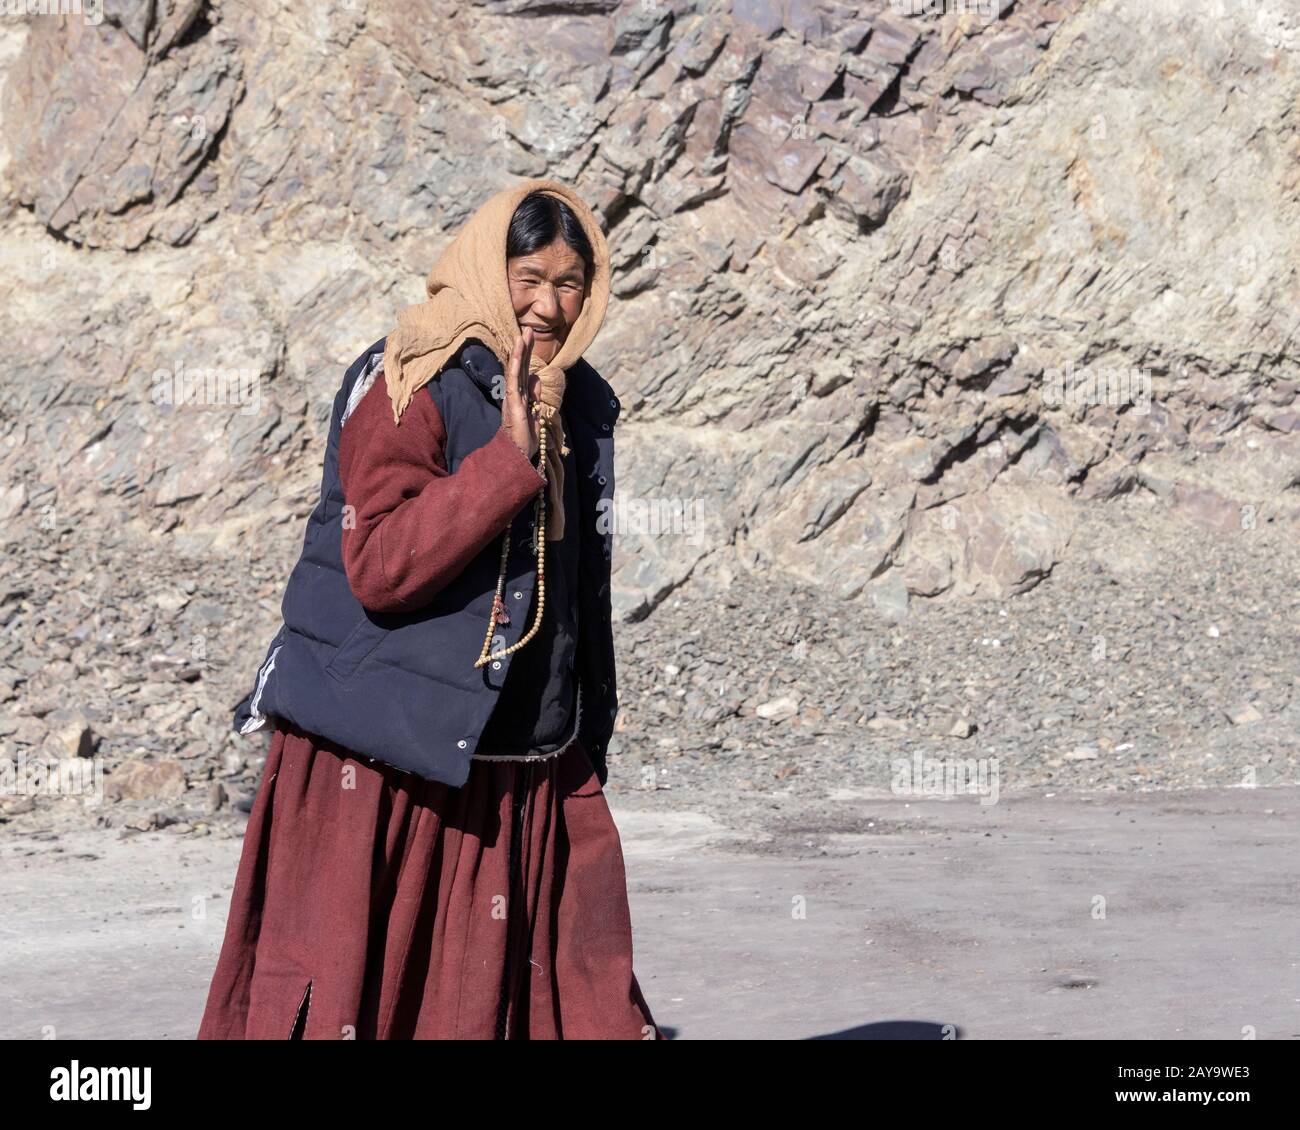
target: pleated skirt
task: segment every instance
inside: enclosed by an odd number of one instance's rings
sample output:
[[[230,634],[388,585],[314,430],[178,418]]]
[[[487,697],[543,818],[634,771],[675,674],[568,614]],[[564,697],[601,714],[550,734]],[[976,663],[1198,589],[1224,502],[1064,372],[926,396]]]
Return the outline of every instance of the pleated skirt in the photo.
[[[276,729],[246,830],[222,944],[198,1033],[198,1039],[662,1039],[634,975],[631,924],[620,838],[593,766],[579,741],[545,761],[474,760],[466,785],[457,788],[400,771],[283,723]]]

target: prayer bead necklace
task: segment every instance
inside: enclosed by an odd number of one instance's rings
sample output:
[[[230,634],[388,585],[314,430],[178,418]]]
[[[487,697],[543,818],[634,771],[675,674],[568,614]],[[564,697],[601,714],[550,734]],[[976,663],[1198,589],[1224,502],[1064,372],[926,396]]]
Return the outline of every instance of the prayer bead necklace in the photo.
[[[480,654],[474,665],[476,669],[491,661],[509,655],[523,646],[533,638],[539,629],[543,613],[545,600],[544,563],[546,532],[546,497],[549,484],[546,475],[547,430],[544,424],[539,429],[539,465],[544,481],[542,489],[535,504],[535,538],[537,550],[537,608],[532,626],[517,642],[500,651],[489,654],[492,638],[497,624],[510,622],[503,598],[507,570],[510,541],[510,528],[506,529],[503,540],[498,579],[486,634]],[[540,417],[540,404],[533,404],[533,413]]]

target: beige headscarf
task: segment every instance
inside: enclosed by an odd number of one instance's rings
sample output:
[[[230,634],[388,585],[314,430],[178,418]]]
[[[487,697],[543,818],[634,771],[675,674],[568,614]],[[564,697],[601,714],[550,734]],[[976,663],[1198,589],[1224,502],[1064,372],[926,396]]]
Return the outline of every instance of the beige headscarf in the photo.
[[[605,237],[591,209],[571,188],[550,179],[529,179],[489,197],[469,219],[435,263],[425,282],[429,300],[400,310],[397,329],[388,335],[384,356],[384,374],[397,423],[416,392],[437,375],[468,337],[479,338],[505,367],[520,333],[507,282],[506,251],[508,228],[515,211],[525,197],[538,190],[565,201],[578,218],[594,251],[588,291],[580,314],[552,362],[543,364],[534,350],[529,371],[539,374],[541,423],[547,430],[547,540],[557,540],[564,535],[563,455],[568,451],[559,416],[565,389],[565,369],[575,363],[593,341],[606,313],[610,286],[610,264]]]

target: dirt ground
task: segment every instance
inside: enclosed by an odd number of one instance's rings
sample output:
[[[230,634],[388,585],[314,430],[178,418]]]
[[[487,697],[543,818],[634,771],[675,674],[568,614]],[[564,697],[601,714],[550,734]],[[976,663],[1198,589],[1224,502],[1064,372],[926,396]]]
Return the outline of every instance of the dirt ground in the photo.
[[[699,811],[628,806],[609,793],[622,838],[633,914],[636,974],[658,1022],[674,1039],[967,1038],[1300,1039],[1299,795],[1294,787],[1065,796],[1043,789],[1001,794],[993,805],[974,795],[937,799],[845,790],[836,802],[857,816],[840,831],[811,805],[783,808],[758,832],[729,827]],[[220,943],[241,843],[238,827],[203,835],[69,828],[8,833],[0,845],[0,954],[0,1038],[194,1038]]]

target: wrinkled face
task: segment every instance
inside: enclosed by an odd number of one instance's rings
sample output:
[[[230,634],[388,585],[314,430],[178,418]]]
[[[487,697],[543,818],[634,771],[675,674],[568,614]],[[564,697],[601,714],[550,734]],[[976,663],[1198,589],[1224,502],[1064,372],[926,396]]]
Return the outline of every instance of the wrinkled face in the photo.
[[[581,312],[585,293],[585,262],[577,252],[558,236],[552,243],[530,254],[507,259],[507,275],[515,315],[520,328],[531,327],[533,331],[533,353],[547,363],[556,356]]]

